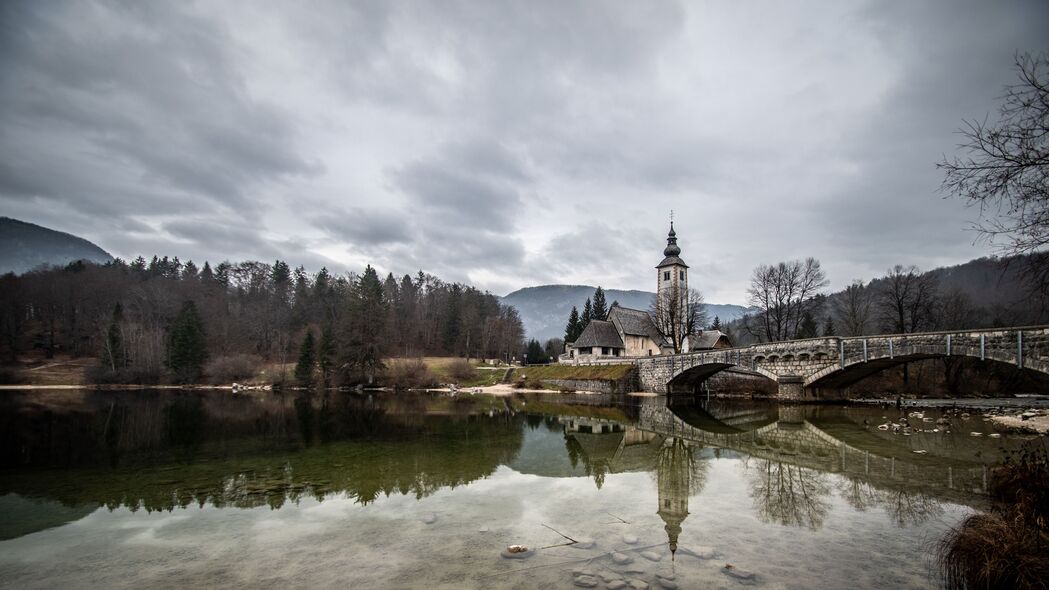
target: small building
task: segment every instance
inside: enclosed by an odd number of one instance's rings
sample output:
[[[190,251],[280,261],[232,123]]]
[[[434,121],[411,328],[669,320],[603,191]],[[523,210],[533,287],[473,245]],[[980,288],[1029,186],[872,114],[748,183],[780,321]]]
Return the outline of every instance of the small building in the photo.
[[[710,350],[730,348],[733,346],[727,335],[719,330],[704,330],[690,337],[691,350],[695,351],[704,350]]]
[[[624,356],[624,342],[615,326],[612,322],[600,320],[592,320],[587,326],[576,341],[572,343],[569,350],[572,357],[587,356]]]

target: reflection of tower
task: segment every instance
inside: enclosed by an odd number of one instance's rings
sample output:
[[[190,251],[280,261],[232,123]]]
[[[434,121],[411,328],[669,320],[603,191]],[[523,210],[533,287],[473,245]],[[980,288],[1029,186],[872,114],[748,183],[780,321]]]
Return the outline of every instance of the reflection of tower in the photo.
[[[690,481],[693,461],[692,450],[686,441],[671,437],[664,441],[660,452],[657,476],[658,482],[658,496],[659,508],[657,512],[664,521],[672,554],[676,552],[678,539],[681,529],[681,523],[688,517],[688,501],[690,493]]]

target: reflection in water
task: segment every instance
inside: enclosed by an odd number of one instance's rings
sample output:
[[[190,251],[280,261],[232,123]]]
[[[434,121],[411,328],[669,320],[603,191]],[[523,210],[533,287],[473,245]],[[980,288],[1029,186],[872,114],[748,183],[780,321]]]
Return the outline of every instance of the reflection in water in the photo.
[[[440,547],[480,527],[472,522],[441,532],[440,524],[474,510],[487,522],[505,518],[538,519],[534,514],[560,502],[567,506],[558,518],[605,521],[608,514],[633,514],[618,525],[656,528],[651,547],[662,544],[683,568],[679,547],[718,541],[718,520],[739,521],[719,530],[737,534],[751,515],[759,517],[745,542],[720,536],[722,546],[764,545],[766,537],[835,534],[832,519],[882,510],[888,527],[929,526],[962,506],[981,506],[985,473],[1011,440],[922,433],[907,438],[869,428],[883,421],[881,408],[793,407],[730,403],[668,407],[663,400],[604,396],[487,396],[318,394],[233,396],[225,392],[78,392],[6,392],[0,400],[0,521],[14,523],[0,531],[0,538],[18,539],[86,517],[97,526],[126,512],[147,515],[190,507],[257,509],[287,518],[315,502],[338,516],[344,501],[367,515],[392,510],[402,519],[377,525],[391,544],[430,538]],[[521,541],[549,544],[549,537],[523,538],[520,527],[483,540],[495,546]],[[409,515],[416,503],[441,516],[422,521]],[[199,511],[204,520],[238,511]],[[982,422],[959,425],[956,430],[990,428]],[[357,550],[378,541],[355,539]],[[226,539],[205,527],[205,537]],[[623,539],[619,532],[601,551]],[[100,505],[113,512],[92,513]]]

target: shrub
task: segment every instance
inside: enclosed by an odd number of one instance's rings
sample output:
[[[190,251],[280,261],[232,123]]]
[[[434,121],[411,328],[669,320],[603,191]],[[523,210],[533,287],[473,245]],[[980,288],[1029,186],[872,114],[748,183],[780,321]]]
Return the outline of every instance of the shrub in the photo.
[[[450,378],[457,383],[461,383],[468,382],[476,378],[477,374],[477,369],[465,359],[457,359],[449,364],[447,371]]]
[[[415,389],[435,387],[438,383],[438,379],[421,359],[403,359],[391,361],[387,364],[384,379],[387,385],[396,389]]]
[[[221,384],[251,379],[256,376],[262,363],[262,359],[258,356],[246,354],[235,354],[231,355],[218,356],[206,363],[204,371],[210,383]]]

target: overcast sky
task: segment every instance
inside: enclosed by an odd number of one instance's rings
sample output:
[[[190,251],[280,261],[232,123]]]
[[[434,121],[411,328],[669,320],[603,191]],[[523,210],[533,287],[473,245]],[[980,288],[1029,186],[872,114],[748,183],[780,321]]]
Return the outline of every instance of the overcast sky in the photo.
[[[606,287],[653,289],[671,208],[692,281],[712,303],[741,303],[754,265],[810,255],[822,260],[834,287],[881,274],[893,263],[916,264],[923,268],[962,262],[992,251],[966,230],[977,212],[939,194],[938,159],[953,152],[962,118],[993,116],[1003,85],[1012,81],[1014,51],[1045,51],[1049,42],[1048,2],[596,2],[592,1],[252,2],[2,2],[0,10],[0,213],[88,238],[119,257],[165,254],[196,260],[282,259],[309,269],[360,270],[367,263],[400,274],[422,270],[504,294],[522,286],[552,283],[602,284]]]

